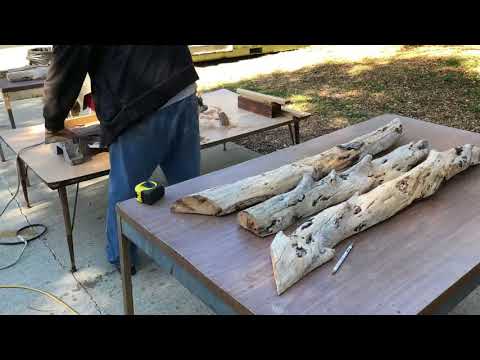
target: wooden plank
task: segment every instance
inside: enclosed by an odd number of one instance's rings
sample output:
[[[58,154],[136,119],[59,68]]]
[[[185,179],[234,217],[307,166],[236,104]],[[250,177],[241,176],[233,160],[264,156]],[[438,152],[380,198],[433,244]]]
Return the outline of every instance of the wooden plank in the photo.
[[[238,94],[246,98],[267,104],[275,103],[277,104],[284,105],[288,103],[286,99],[269,95],[249,90],[238,88],[237,91]]]
[[[250,99],[250,98],[239,96],[238,99],[238,107],[241,109],[271,118],[278,117],[281,113],[281,105],[274,103],[269,104]]]
[[[119,206],[122,217],[140,231],[155,246],[160,246],[182,263],[189,272],[203,278],[210,288],[228,304],[239,304],[257,314],[419,314],[446,294],[480,264],[480,243],[477,235],[480,228],[480,213],[470,211],[478,206],[480,199],[480,167],[473,168],[455,177],[433,196],[414,204],[391,219],[351,238],[356,244],[347,261],[335,276],[331,276],[331,268],[349,242],[339,245],[337,255],[330,266],[324,266],[311,273],[281,296],[277,296],[273,279],[269,248],[272,237],[259,238],[238,226],[236,214],[220,218],[183,214],[172,214],[169,208],[175,200],[188,194],[257,174],[322,151],[386,124],[397,116],[385,115],[304,143],[219,171],[166,188],[166,196],[154,206],[143,206],[134,200],[123,201]],[[400,117],[405,126],[405,135],[400,144],[425,138],[438,150],[444,150],[465,143],[480,144],[480,134],[460,130],[406,118]]]
[[[311,116],[311,114],[310,113],[297,110],[294,109],[290,107],[282,106],[282,111],[286,112],[299,119],[305,118]]]
[[[97,119],[96,113],[92,113],[86,115],[69,118],[67,118],[64,122],[64,126],[67,128],[74,128],[72,127],[91,125],[99,122],[98,117]]]

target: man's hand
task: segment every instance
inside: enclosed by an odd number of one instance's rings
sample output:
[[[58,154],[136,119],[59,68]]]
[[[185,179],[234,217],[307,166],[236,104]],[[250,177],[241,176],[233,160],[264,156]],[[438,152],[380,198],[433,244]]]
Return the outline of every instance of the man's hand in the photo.
[[[50,130],[45,129],[45,144],[57,143],[58,142],[64,142],[73,139],[73,135],[68,129],[64,129],[56,132],[48,131]]]

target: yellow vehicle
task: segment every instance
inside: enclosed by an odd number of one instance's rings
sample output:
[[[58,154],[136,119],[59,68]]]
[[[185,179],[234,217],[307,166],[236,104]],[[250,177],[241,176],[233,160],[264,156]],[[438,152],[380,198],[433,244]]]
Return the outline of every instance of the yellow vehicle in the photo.
[[[234,58],[262,54],[273,53],[297,49],[301,48],[306,46],[304,45],[230,45],[189,45],[190,50],[194,62],[202,62],[230,58]]]

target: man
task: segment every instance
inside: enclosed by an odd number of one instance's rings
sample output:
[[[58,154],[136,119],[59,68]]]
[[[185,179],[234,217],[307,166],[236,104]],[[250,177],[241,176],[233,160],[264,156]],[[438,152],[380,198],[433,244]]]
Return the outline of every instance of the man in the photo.
[[[94,103],[91,94],[92,90],[91,89],[91,82],[89,76],[87,72],[86,78],[85,78],[76,101],[75,100],[74,107],[71,109],[70,114],[72,116],[79,116],[81,111],[88,108],[92,111],[95,111],[94,107]]]
[[[101,125],[104,145],[109,146],[110,166],[109,196],[106,222],[107,254],[108,260],[119,269],[119,252],[115,209],[116,203],[134,197],[134,186],[148,179],[156,167],[160,165],[170,185],[198,176],[200,171],[200,147],[196,85],[198,79],[188,46],[54,46],[52,60],[44,89],[44,112],[46,137],[63,135],[64,121],[75,102],[87,73],[90,77],[96,112]],[[136,249],[132,247],[132,263],[136,262]],[[136,270],[133,264],[132,273]]]

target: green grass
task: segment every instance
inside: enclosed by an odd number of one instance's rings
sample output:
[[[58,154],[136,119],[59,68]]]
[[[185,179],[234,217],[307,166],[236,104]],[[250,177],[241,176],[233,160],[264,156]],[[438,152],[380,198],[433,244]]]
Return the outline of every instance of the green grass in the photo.
[[[445,64],[446,66],[455,67],[460,67],[462,64],[462,60],[458,58],[454,57],[450,58],[448,58],[445,60]]]
[[[395,113],[473,131],[480,131],[480,52],[476,56],[464,54],[463,48],[436,47],[430,53],[420,46],[406,48],[398,54],[387,59],[372,59],[356,62],[327,62],[292,72],[270,74],[235,83],[217,84],[216,88],[224,87],[233,90],[239,87],[286,98],[292,101],[292,107],[313,113],[301,136],[306,139],[322,134],[323,129],[332,129],[360,122],[383,113]],[[433,51],[438,49],[442,52],[438,56]]]

